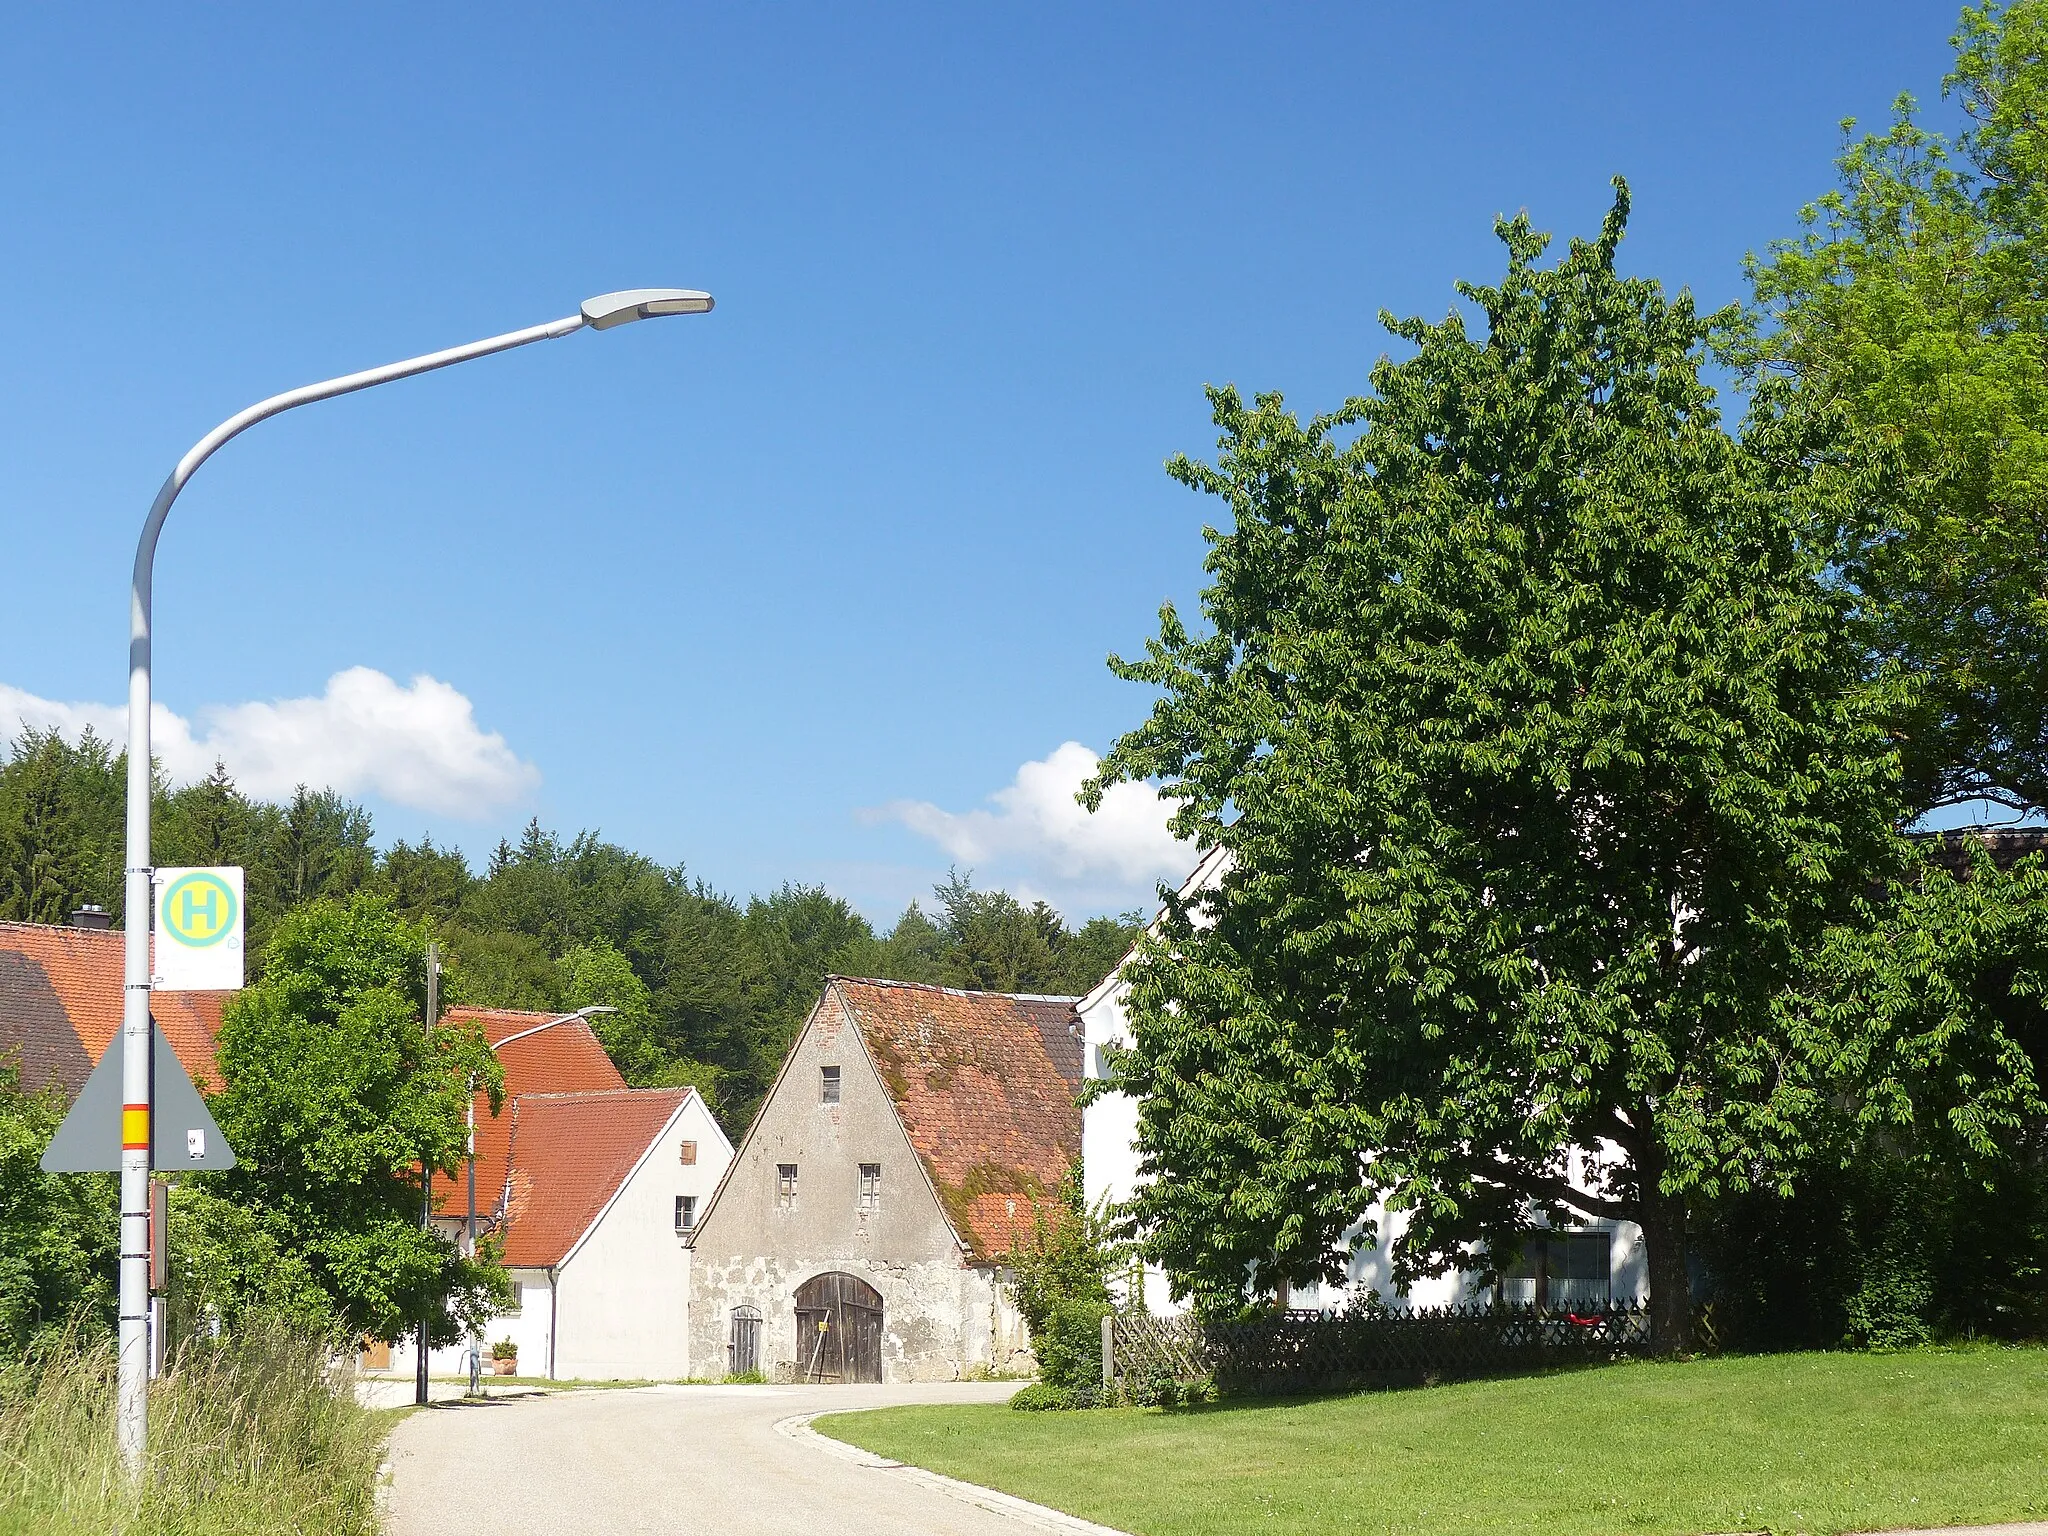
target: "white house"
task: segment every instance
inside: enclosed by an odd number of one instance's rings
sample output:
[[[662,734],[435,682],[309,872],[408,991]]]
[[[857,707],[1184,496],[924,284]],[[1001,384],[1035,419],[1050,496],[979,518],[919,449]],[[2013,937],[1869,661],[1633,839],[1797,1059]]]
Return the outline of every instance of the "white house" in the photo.
[[[479,1094],[475,1138],[477,1235],[500,1238],[515,1290],[514,1308],[487,1325],[483,1346],[508,1338],[517,1346],[519,1374],[562,1379],[666,1379],[692,1375],[688,1320],[690,1261],[687,1237],[730,1163],[733,1148],[695,1088],[628,1089],[583,1020],[539,1030],[551,1016],[506,1010],[461,1010],[457,1016],[480,1025],[498,1050],[505,1072],[506,1102],[494,1118]],[[435,1185],[435,1226],[459,1243],[470,1216],[465,1178]],[[413,1339],[365,1353],[364,1369],[410,1375],[414,1365]],[[428,1364],[436,1376],[467,1373],[467,1344],[434,1349]]]
[[[1647,1298],[1647,1270],[1640,1230],[1634,1222],[1593,1221],[1530,1243],[1521,1264],[1502,1281],[1506,1301],[1586,1306]],[[1475,1275],[1456,1273],[1419,1282],[1404,1296],[1394,1288],[1389,1247],[1406,1222],[1405,1212],[1391,1216],[1377,1202],[1363,1213],[1356,1234],[1370,1219],[1379,1235],[1374,1245],[1354,1248],[1345,1285],[1296,1291],[1286,1299],[1293,1307],[1335,1311],[1366,1290],[1395,1305],[1434,1306],[1481,1299]],[[1125,1094],[1101,1096],[1084,1109],[1082,1135],[1084,1191],[1090,1204],[1127,1200],[1140,1181],[1139,1158],[1135,1146],[1138,1105]],[[1085,1076],[1091,1080],[1105,1077],[1105,1047],[1129,1045],[1132,1036],[1124,1008],[1129,988],[1122,975],[1130,957],[1076,1004],[1083,1028]],[[1180,889],[1181,899],[1189,900],[1221,879],[1228,868],[1228,853],[1210,849]],[[1142,1280],[1144,1306],[1158,1315],[1178,1312],[1165,1272],[1146,1265]]]

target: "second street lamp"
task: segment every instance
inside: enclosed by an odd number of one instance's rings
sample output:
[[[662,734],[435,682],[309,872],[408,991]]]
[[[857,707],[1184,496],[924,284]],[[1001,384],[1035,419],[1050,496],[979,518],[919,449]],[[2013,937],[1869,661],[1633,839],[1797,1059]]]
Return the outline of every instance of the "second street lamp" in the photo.
[[[474,1096],[476,1085],[473,1074],[467,1085],[466,1117],[467,1207],[464,1229],[463,1254],[467,1259],[475,1255],[477,1211],[476,1196],[476,1158]],[[586,1022],[595,1015],[614,1013],[619,1010],[609,1005],[590,1005],[510,1035],[490,1046],[494,1055],[502,1051],[505,1046],[564,1024],[580,1021]],[[475,1396],[480,1386],[480,1339],[472,1327],[468,1342],[469,1394]],[[420,1346],[422,1362],[426,1357],[426,1329],[423,1321]],[[430,1187],[432,1173],[429,1169],[427,1179]],[[426,1206],[431,1214],[430,1198]]]
[[[181,458],[155,497],[138,541],[131,582],[125,838],[125,935],[122,1028],[123,1142],[121,1169],[117,1430],[118,1447],[129,1472],[139,1472],[146,1444],[149,1286],[148,1194],[151,1093],[150,1068],[151,791],[153,782],[150,734],[153,563],[161,530],[175,500],[197,469],[221,447],[254,424],[290,409],[537,342],[563,337],[586,327],[601,331],[644,318],[709,312],[714,303],[708,292],[682,289],[635,289],[588,298],[571,316],[273,395],[224,420]]]

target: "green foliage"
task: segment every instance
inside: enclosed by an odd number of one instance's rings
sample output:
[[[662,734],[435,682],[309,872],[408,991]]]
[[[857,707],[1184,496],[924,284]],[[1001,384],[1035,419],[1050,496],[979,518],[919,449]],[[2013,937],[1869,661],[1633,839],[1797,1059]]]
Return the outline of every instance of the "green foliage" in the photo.
[[[1729,355],[1749,370],[1789,372],[1809,400],[1840,405],[1862,430],[1897,454],[1907,474],[1901,494],[1843,562],[1842,574],[1860,594],[1871,650],[1902,665],[1917,686],[1898,716],[1908,794],[1917,809],[1985,796],[2026,808],[2048,802],[2048,546],[2039,536],[2048,511],[2048,357],[2040,342],[2048,316],[2048,268],[2041,239],[2048,181],[2048,3],[1968,6],[1954,40],[1957,61],[1943,88],[1962,102],[1975,125],[1955,143],[1918,125],[1911,96],[1900,96],[1887,131],[1855,137],[1847,122],[1837,187],[1801,211],[1802,234],[1750,263],[1755,311],[1730,339]]]
[[[1274,397],[1212,391],[1223,454],[1214,468],[1177,460],[1176,477],[1227,502],[1229,531],[1211,531],[1201,637],[1167,607],[1145,660],[1112,667],[1162,694],[1148,722],[1118,742],[1089,795],[1121,780],[1161,779],[1179,834],[1233,855],[1221,884],[1170,913],[1129,974],[1135,1047],[1113,1065],[1113,1082],[1138,1097],[1145,1182],[1133,1208],[1150,1250],[1203,1309],[1228,1313],[1252,1293],[1344,1274],[1343,1233],[1376,1195],[1410,1216],[1395,1253],[1399,1279],[1470,1265],[1469,1244],[1512,1244],[1534,1210],[1641,1222],[1666,1337],[1683,1337],[1688,1205],[1785,1175],[1801,1158],[1831,1062],[1810,1060],[1772,1005],[1823,928],[1898,859],[1886,692],[1866,682],[1844,594],[1828,575],[1835,532],[1883,489],[1872,468],[1766,389],[1740,438],[1724,430],[1700,370],[1708,326],[1686,298],[1614,271],[1628,201],[1621,185],[1600,237],[1539,268],[1547,240],[1521,218],[1498,226],[1510,261],[1499,285],[1458,289],[1484,323],[1388,321],[1416,355],[1374,368],[1371,395],[1303,425]],[[1622,1154],[1581,1190],[1568,1177],[1603,1142]]]
[[[78,906],[89,901],[119,911],[121,891],[124,758],[115,757],[106,743],[88,730],[74,747],[54,732],[26,731],[17,739],[8,760],[0,766],[0,920],[62,924]]]
[[[1042,1380],[1027,1384],[1011,1396],[1008,1403],[1010,1409],[1023,1412],[1068,1411],[1092,1408],[1100,1405],[1099,1387],[1065,1386]]]
[[[217,1049],[225,1087],[212,1101],[213,1114],[241,1160],[235,1170],[203,1178],[203,1186],[234,1207],[232,1215],[211,1211],[236,1248],[254,1238],[251,1259],[285,1266],[275,1278],[251,1275],[249,1259],[234,1258],[215,1303],[234,1316],[279,1285],[301,1298],[318,1294],[348,1334],[390,1338],[422,1314],[436,1318],[435,1342],[459,1337],[455,1317],[504,1291],[503,1275],[486,1254],[469,1261],[420,1224],[420,1164],[452,1177],[464,1153],[468,1083],[476,1081],[498,1096],[503,1073],[478,1030],[442,1023],[428,1035],[423,1024],[426,933],[395,914],[382,897],[360,892],[345,903],[317,901],[285,916],[270,939],[260,978],[229,1004]]]
[[[1033,1236],[1028,1244],[1019,1244],[1010,1255],[1012,1295],[1030,1333],[1041,1385],[1062,1390],[1093,1388],[1102,1380],[1101,1321],[1114,1310],[1108,1279],[1120,1262],[1120,1249],[1111,1237],[1104,1211],[1085,1206],[1078,1164],[1068,1174],[1057,1202],[1034,1205]]]
[[[1729,1342],[1776,1348],[1852,1343],[1897,1346],[1935,1337],[2037,1338],[2048,1332],[2048,1105],[2041,1090],[2048,1049],[2048,878],[2036,856],[2002,872],[1978,849],[1964,879],[1932,864],[1873,900],[1857,920],[1831,929],[1781,1003],[1807,1054],[1834,1061],[1834,1090],[1809,1121],[1811,1151],[1794,1189],[1761,1188],[1711,1204],[1704,1213],[1702,1249],[1716,1282],[1718,1325]]]
[[[66,1336],[0,1366],[0,1536],[196,1536],[230,1532],[235,1536],[376,1536],[375,1481],[383,1437],[380,1419],[357,1405],[347,1379],[330,1369],[336,1340],[252,1317],[245,1327],[215,1340],[188,1343],[151,1387],[148,1457],[142,1478],[131,1480],[120,1465],[114,1434],[115,1360],[112,1339],[102,1336]]]
[[[118,1259],[118,1185],[113,1175],[50,1175],[42,1172],[38,1161],[67,1109],[62,1092],[24,1093],[14,1066],[0,1062],[0,1358],[18,1355],[39,1332],[74,1323],[92,1333],[110,1330],[116,1321],[113,1281]]]

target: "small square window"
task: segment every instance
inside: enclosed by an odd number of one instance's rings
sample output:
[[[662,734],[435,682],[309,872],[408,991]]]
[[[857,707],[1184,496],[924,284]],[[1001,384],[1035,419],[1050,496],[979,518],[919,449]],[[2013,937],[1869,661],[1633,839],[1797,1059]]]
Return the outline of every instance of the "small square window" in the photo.
[[[876,1163],[861,1163],[859,1177],[858,1210],[862,1213],[870,1213],[879,1210],[879,1191],[882,1167]]]
[[[821,1103],[827,1105],[837,1105],[840,1101],[840,1068],[835,1065],[821,1067]]]
[[[778,1164],[777,1204],[779,1208],[790,1209],[796,1205],[798,1164]]]
[[[694,1229],[697,1197],[690,1195],[677,1195],[675,1201],[674,1225],[677,1233],[687,1233]]]
[[[696,1164],[698,1149],[697,1142],[693,1140],[685,1140],[680,1143],[680,1163],[685,1166],[692,1166]]]

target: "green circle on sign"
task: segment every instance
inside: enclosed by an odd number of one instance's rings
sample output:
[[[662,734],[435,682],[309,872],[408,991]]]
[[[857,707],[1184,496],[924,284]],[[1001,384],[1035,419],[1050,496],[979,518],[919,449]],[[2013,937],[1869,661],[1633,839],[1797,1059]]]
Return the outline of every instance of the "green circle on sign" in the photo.
[[[218,943],[235,930],[238,917],[237,900],[231,885],[215,874],[201,871],[181,876],[164,891],[159,903],[159,922],[178,942],[188,947],[205,948]]]

